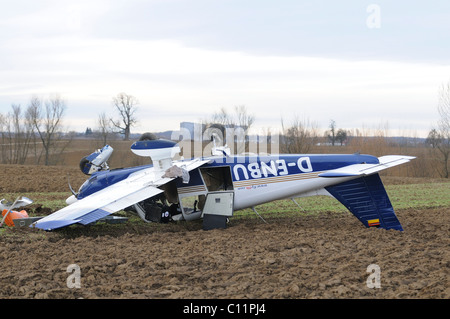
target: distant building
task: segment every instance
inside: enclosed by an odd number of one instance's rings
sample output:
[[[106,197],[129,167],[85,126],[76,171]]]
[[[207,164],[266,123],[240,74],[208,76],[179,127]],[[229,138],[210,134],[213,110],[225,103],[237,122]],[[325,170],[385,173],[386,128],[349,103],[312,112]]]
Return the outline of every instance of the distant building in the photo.
[[[205,124],[196,123],[192,122],[181,122],[180,125],[180,134],[184,134],[187,130],[187,133],[188,131],[190,136],[183,136],[182,138],[186,140],[190,139],[194,141],[201,141],[202,139],[203,132],[205,129]]]

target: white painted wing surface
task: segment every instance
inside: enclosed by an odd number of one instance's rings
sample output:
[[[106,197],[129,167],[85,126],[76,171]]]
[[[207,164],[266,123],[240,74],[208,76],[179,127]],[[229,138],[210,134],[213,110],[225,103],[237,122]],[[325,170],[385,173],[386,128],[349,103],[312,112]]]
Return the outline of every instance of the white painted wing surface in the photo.
[[[72,204],[59,210],[58,211],[35,222],[30,226],[46,230],[50,230],[70,225],[75,223],[88,224],[141,201],[164,192],[157,187],[169,182],[175,178],[160,178],[160,172],[156,172],[152,167],[134,173],[124,180],[107,187]],[[189,171],[195,169],[208,162],[207,160],[192,160],[194,161],[180,162],[175,165],[180,166]]]
[[[391,155],[379,157],[379,164],[355,164],[325,172],[318,175],[320,177],[331,177],[329,178],[337,177],[360,176],[365,176],[373,174],[385,169],[406,163],[415,158],[411,156]]]

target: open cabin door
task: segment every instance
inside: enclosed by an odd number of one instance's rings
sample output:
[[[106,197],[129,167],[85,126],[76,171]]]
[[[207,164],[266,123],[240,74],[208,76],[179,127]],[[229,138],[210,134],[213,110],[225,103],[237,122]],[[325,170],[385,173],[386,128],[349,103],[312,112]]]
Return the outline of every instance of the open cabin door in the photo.
[[[194,174],[199,174],[204,185],[192,187],[188,193],[179,192],[180,206],[183,216],[185,220],[191,220],[203,217],[205,222],[205,215],[207,221],[213,219],[220,220],[221,227],[212,226],[212,228],[222,228],[226,223],[226,218],[233,215],[234,197],[234,191],[231,174],[231,170],[229,166],[220,166],[214,167],[199,168],[198,172],[191,172]]]
[[[201,174],[208,191],[202,211],[203,223],[203,229],[208,230],[218,228],[226,228],[227,219],[233,215],[234,197],[234,190],[232,182],[231,171],[230,166],[222,166],[218,167],[200,168]]]
[[[217,167],[212,167],[200,168],[200,172],[205,185],[207,188],[208,192],[231,191],[233,191],[233,186],[230,166],[219,166]]]

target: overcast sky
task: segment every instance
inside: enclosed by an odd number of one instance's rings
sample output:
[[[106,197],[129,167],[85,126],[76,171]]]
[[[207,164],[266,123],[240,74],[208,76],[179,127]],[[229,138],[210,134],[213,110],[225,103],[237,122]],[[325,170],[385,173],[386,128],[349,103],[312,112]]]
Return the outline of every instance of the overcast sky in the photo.
[[[439,87],[450,80],[450,1],[381,1],[343,0],[339,1],[265,0],[75,0],[0,0],[0,113],[7,113],[13,103],[26,107],[33,93],[44,98],[56,92],[66,99],[68,106],[64,122],[68,129],[84,131],[87,126],[95,128],[98,115],[103,112],[113,115],[112,98],[122,91],[134,95],[140,102],[137,114],[140,120],[134,132],[177,130],[181,121],[196,121],[207,118],[222,107],[232,110],[235,105],[245,105],[255,116],[255,128],[278,128],[282,117],[287,123],[295,116],[315,122],[324,130],[333,118],[339,128],[375,128],[388,123],[392,135],[417,133],[426,135],[438,117],[436,109]]]

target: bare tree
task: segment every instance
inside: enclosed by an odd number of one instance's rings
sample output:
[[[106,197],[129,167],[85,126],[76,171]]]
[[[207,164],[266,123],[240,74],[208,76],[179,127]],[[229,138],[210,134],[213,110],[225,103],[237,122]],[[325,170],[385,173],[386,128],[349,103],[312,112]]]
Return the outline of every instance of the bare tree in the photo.
[[[330,140],[333,146],[335,145],[336,139],[336,122],[333,120],[330,121],[330,127],[329,125],[330,130],[326,132],[327,136]]]
[[[222,140],[230,147],[232,152],[239,154],[245,152],[248,147],[249,141],[248,133],[254,122],[255,118],[253,114],[249,114],[245,105],[234,106],[234,114],[230,114],[226,109],[222,107],[219,112],[214,113],[212,117],[211,123],[207,125],[207,129],[211,127],[211,125],[218,124],[222,125],[226,129],[222,133],[227,136],[222,136]]]
[[[312,146],[316,144],[318,137],[318,130],[315,125],[310,123],[306,120],[300,121],[296,115],[288,127],[285,127],[283,119],[281,120],[282,130],[282,142],[280,146],[281,152],[286,153],[308,153],[312,147]]]
[[[437,109],[440,117],[438,121],[437,136],[436,134],[436,129],[431,136],[434,138],[435,148],[439,151],[441,158],[442,165],[442,169],[441,176],[445,178],[449,178],[450,174],[449,166],[450,152],[450,81],[446,84],[441,86],[439,93],[439,98],[438,105]]]
[[[60,132],[62,119],[66,109],[66,103],[58,94],[43,103],[37,96],[32,97],[27,110],[29,118],[37,132],[42,143],[45,157],[45,165],[50,165],[50,155],[52,149],[56,148],[56,140]],[[43,106],[45,103],[45,109]]]
[[[434,128],[429,132],[429,133],[425,142],[426,144],[427,145],[432,147],[432,149],[437,149],[437,148],[441,142],[441,137],[438,131]]]
[[[2,115],[0,119],[1,142],[2,160],[3,163],[18,164],[24,164],[27,158],[33,133],[33,128],[27,117],[23,115],[21,106],[18,104],[11,104],[12,111],[5,116]]]
[[[249,114],[247,109],[245,105],[234,106],[234,114],[230,114],[226,109],[222,107],[219,112],[214,113],[212,119],[212,123],[220,124],[228,128],[239,127],[243,128],[246,132],[250,129],[254,122],[255,118],[253,114]]]
[[[239,106],[235,106],[235,112],[237,119],[237,123],[240,127],[245,128],[246,132],[250,129],[254,122],[255,118],[253,114],[249,114],[245,105],[241,105]]]
[[[136,107],[139,103],[137,99],[133,96],[125,93],[120,93],[115,97],[113,99],[113,103],[120,116],[119,120],[115,121],[112,119],[110,120],[113,125],[120,130],[120,132],[124,134],[124,140],[129,140],[131,128],[133,126],[137,123],[137,119],[135,118],[135,114],[137,107]]]
[[[342,146],[345,141],[346,141],[348,136],[348,132],[347,131],[343,129],[339,129],[336,134],[336,140],[339,141],[341,146]]]
[[[7,146],[8,146],[9,142],[7,132],[8,120],[6,115],[0,114],[0,131],[1,137],[0,144],[0,149],[1,163],[8,163],[9,156],[8,151],[9,150]]]
[[[233,124],[233,120],[231,116],[228,112],[224,107],[222,107],[219,112],[216,112],[213,114],[211,122],[216,124],[220,124],[224,126],[227,126]]]
[[[113,129],[111,126],[111,122],[107,117],[106,113],[104,112],[103,112],[99,114],[97,122],[98,124],[98,130],[99,128],[98,134],[100,137],[102,141],[102,145],[106,145],[107,144],[107,140],[113,133]]]

